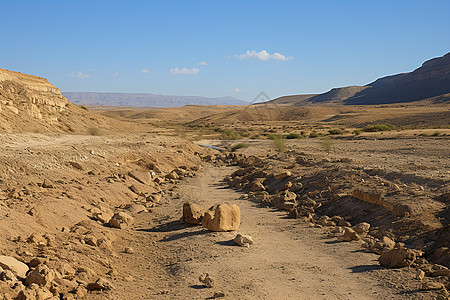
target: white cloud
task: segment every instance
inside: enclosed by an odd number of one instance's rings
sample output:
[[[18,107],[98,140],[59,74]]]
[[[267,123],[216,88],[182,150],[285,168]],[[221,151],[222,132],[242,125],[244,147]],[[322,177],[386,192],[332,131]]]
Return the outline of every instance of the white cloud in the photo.
[[[119,73],[118,72],[114,72],[111,76],[112,77],[118,77],[119,75]]]
[[[243,54],[235,55],[233,56],[237,58],[240,60],[252,58],[256,58],[263,61],[266,61],[271,59],[276,60],[287,61],[293,59],[293,57],[287,57],[284,55],[280,53],[276,52],[272,54],[271,54],[266,50],[262,50],[258,52],[254,50],[248,50]]]
[[[238,88],[236,88],[233,90],[237,93],[243,92],[242,91],[242,90]]]
[[[199,62],[195,65],[208,66],[208,63],[204,61],[200,61],[202,62]]]
[[[176,68],[169,69],[171,73],[177,75],[191,75],[196,74],[200,71],[199,70],[198,68],[193,68],[187,69],[189,68],[183,68],[179,69],[177,66]]]
[[[90,76],[90,75],[82,73],[81,71],[76,71],[74,72],[68,73],[67,75],[71,77],[85,79],[85,78],[89,78]]]
[[[144,73],[149,73],[149,70],[147,69],[142,69],[141,72]]]

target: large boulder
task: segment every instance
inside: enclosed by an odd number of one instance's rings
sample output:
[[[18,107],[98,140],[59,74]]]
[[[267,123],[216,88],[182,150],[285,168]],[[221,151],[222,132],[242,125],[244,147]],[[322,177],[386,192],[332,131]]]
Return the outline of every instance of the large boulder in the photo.
[[[382,253],[379,258],[379,263],[383,266],[389,268],[400,268],[410,266],[412,265],[416,258],[416,254],[413,250],[402,247],[398,247],[391,250]]]
[[[21,262],[14,258],[9,256],[0,256],[0,267],[6,270],[11,270],[14,274],[16,276],[21,278],[25,278],[27,273],[29,269],[27,265],[22,262]]]
[[[143,184],[149,185],[153,184],[152,177],[150,173],[146,171],[143,171],[133,170],[129,172],[128,175],[139,182]]]
[[[203,217],[204,212],[203,211],[199,206],[194,203],[190,202],[187,202],[183,204],[183,212],[182,221],[185,223],[195,225],[201,224]]]
[[[204,214],[202,222],[202,226],[212,231],[230,231],[237,230],[240,225],[240,209],[237,205],[226,202],[224,203],[213,206]]]
[[[112,218],[110,219],[109,224],[111,227],[120,228],[120,229],[125,228],[131,226],[133,219],[130,215],[124,212],[119,212],[115,214],[114,214]]]

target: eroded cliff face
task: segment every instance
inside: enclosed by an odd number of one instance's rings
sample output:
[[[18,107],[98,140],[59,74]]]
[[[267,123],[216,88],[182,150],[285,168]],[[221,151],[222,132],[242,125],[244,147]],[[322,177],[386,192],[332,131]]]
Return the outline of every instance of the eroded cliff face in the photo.
[[[58,121],[58,115],[69,105],[69,101],[61,95],[61,91],[44,78],[20,73],[2,69],[0,69],[0,115],[4,118],[10,117],[11,113],[22,117],[30,117],[52,123]]]

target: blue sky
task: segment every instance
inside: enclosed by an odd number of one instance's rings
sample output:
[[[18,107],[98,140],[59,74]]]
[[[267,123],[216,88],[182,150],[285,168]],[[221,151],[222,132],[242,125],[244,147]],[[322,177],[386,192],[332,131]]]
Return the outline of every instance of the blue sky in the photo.
[[[422,62],[433,57],[441,56],[450,51],[450,1],[281,1],[93,1],[20,1],[0,0],[1,17],[0,67],[44,77],[63,91],[142,92],[172,95],[195,95],[213,97],[230,95],[250,102],[261,90],[272,98],[290,94],[325,92],[333,87],[366,84],[381,76],[410,71],[420,66]]]

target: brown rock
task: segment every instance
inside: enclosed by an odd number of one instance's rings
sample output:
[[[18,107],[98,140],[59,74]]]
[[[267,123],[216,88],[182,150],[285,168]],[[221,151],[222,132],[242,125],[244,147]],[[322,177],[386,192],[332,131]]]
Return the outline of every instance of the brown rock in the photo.
[[[251,187],[250,186],[250,191],[254,192],[263,191],[265,190],[265,188],[263,184],[261,182],[257,181],[258,182],[253,183]]]
[[[201,224],[203,217],[204,212],[203,211],[197,204],[191,202],[187,202],[183,204],[183,212],[182,221],[185,223],[195,225]]]
[[[276,181],[277,180],[281,180],[291,176],[291,172],[288,171],[279,173],[273,175]]]
[[[143,171],[133,170],[129,172],[128,175],[139,182],[143,184],[150,185],[153,183],[151,174],[149,172]]]
[[[237,205],[226,202],[225,203],[216,205],[211,207],[204,215],[202,222],[202,226],[212,231],[228,231],[237,230],[240,225],[240,209]]]
[[[414,262],[416,258],[414,251],[403,247],[399,247],[382,253],[379,258],[379,262],[382,266],[390,268],[398,268],[410,266]]]
[[[445,288],[444,284],[439,282],[426,282],[422,284],[422,290],[440,290]]]
[[[338,241],[343,242],[349,242],[355,240],[359,240],[360,238],[358,234],[352,229],[348,227],[344,227],[344,235],[337,237]]]
[[[281,210],[290,211],[296,208],[297,204],[294,202],[283,202],[285,203],[281,204],[280,208]]]
[[[178,180],[180,178],[178,174],[174,171],[171,171],[173,172],[167,174],[165,177],[165,178],[174,180]]]
[[[42,265],[39,265],[32,271],[28,274],[25,280],[25,285],[29,286],[33,284],[36,284],[42,287],[50,287],[55,278],[55,273],[54,271],[49,269],[46,265],[40,264]]]
[[[370,224],[365,222],[362,222],[352,227],[352,229],[358,233],[358,234],[362,235],[366,235],[369,231],[370,227]]]
[[[112,283],[108,280],[104,278],[99,278],[99,279],[92,283],[89,283],[87,286],[87,290],[91,291],[104,290],[110,290],[114,289],[114,287]]]
[[[6,270],[11,270],[15,276],[22,278],[25,278],[27,273],[29,269],[27,265],[22,262],[21,262],[14,258],[9,256],[0,256],[0,267]]]
[[[213,278],[208,274],[210,273],[204,273],[199,276],[199,281],[205,285],[206,287],[211,288],[214,286],[214,282]]]
[[[110,226],[117,228],[121,228],[120,229],[128,227],[133,223],[133,219],[131,216],[124,212],[119,212],[115,214],[114,214],[112,218],[109,221]]]

